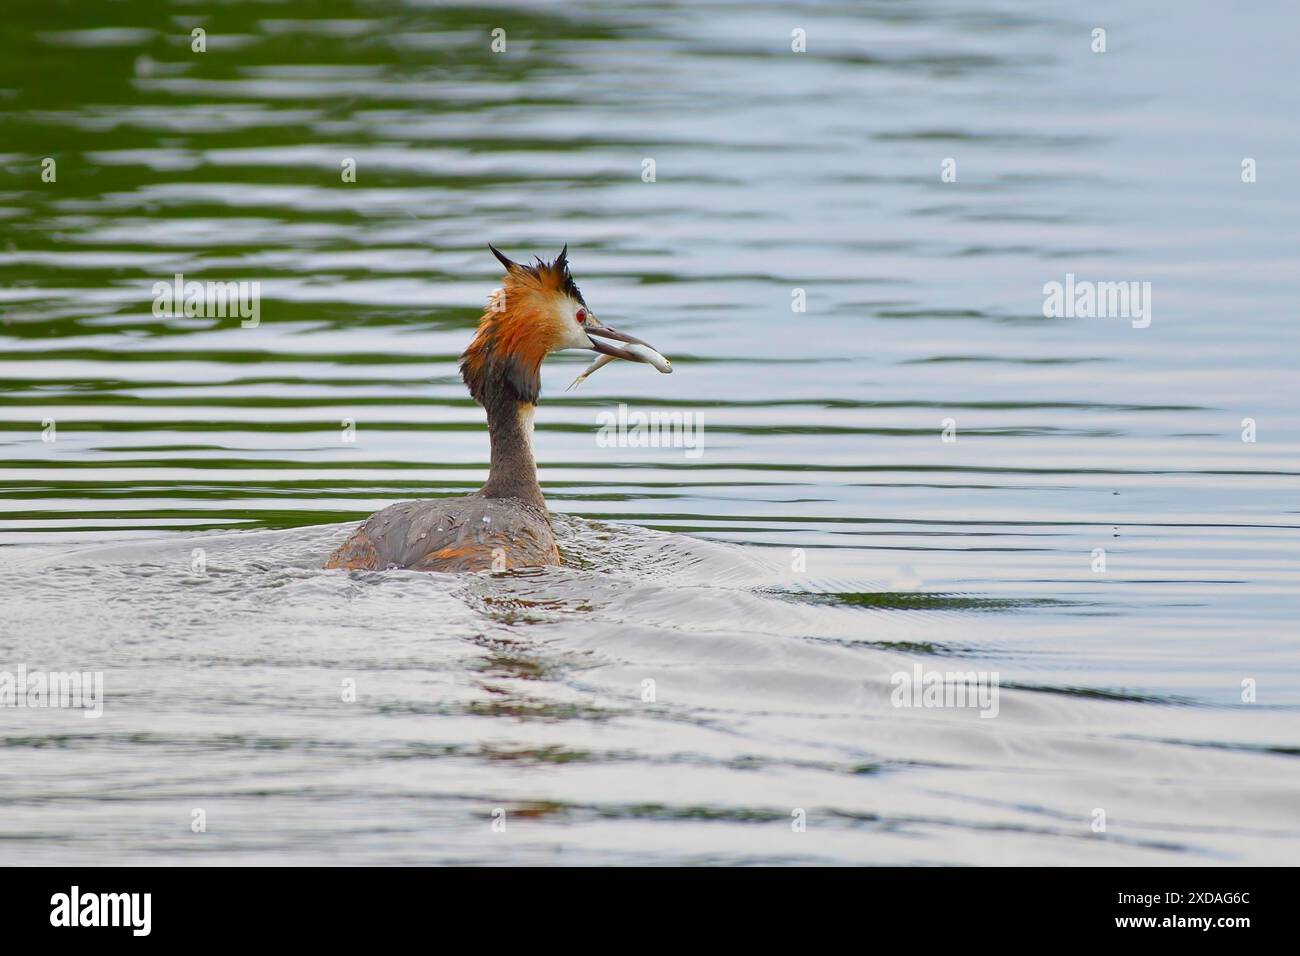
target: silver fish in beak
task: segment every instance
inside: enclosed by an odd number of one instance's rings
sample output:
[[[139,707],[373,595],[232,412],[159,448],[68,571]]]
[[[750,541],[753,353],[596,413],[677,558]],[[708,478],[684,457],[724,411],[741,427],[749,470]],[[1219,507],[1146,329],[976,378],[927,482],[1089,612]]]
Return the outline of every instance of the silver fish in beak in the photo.
[[[672,362],[643,340],[603,325],[592,315],[584,327],[592,343],[591,350],[601,353],[584,372],[577,377],[566,390],[571,390],[587,379],[591,374],[616,359],[652,364],[661,373],[668,374],[672,372]],[[624,346],[611,345],[607,339],[623,342]]]
[[[565,389],[568,391],[574,389],[584,381],[594,372],[606,365],[615,360],[615,356],[605,355],[600,355]]]

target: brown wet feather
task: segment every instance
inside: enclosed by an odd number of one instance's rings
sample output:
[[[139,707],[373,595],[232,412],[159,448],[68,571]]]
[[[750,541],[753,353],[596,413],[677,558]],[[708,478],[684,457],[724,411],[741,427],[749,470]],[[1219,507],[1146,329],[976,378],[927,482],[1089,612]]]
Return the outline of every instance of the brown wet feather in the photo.
[[[354,570],[381,570],[397,568],[421,571],[453,572],[512,569],[561,563],[549,520],[545,512],[514,498],[490,498],[477,493],[465,497],[404,502],[387,507],[371,516],[333,554],[324,567]]]

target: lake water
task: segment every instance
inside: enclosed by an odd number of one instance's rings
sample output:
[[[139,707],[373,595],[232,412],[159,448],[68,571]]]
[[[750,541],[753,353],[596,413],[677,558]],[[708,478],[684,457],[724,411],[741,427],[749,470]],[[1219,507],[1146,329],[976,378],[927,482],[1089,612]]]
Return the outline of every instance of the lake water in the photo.
[[[104,713],[0,708],[0,861],[12,863],[602,863],[1143,864],[1295,863],[1300,849],[1300,429],[1296,388],[1300,115],[1295,5],[974,2],[533,3],[514,12],[416,3],[128,3],[15,6],[0,49],[0,669],[103,671]],[[455,365],[499,273],[487,241],[522,259],[568,246],[575,276],[596,313],[672,356],[674,375],[618,362],[566,393],[590,355],[556,356],[545,365],[535,447],[566,567],[499,575],[322,572],[323,559],[363,516],[395,500],[468,493],[485,479],[488,437]],[[260,321],[153,315],[153,283],[185,278],[260,282]],[[597,416],[618,406],[701,415],[704,449],[601,447]],[[1149,319],[1044,317],[1044,283],[1150,282]],[[894,675],[922,671],[997,673],[998,711],[893,705]]]

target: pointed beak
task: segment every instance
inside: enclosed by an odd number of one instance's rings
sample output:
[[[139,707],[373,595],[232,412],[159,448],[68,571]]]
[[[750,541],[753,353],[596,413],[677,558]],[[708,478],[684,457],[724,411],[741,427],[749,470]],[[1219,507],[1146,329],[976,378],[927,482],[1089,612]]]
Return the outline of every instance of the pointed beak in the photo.
[[[652,346],[636,337],[609,327],[590,315],[584,327],[591,343],[591,349],[602,354],[629,361],[650,364],[663,373],[671,373],[672,363]],[[627,343],[627,348],[611,344],[609,340]]]

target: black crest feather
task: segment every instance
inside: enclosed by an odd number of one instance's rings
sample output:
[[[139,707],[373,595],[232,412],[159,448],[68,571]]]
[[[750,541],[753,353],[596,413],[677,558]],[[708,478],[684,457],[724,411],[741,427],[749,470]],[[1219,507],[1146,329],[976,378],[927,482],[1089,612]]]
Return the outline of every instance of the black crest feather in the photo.
[[[554,261],[549,264],[535,255],[535,265],[523,265],[512,260],[489,242],[489,249],[508,271],[519,270],[537,276],[543,271],[558,273],[560,280],[560,289],[572,298],[585,306],[585,301],[569,270],[566,243]]]
[[[508,271],[519,268],[519,265],[510,259],[493,245],[489,242],[488,246],[494,255]]]

